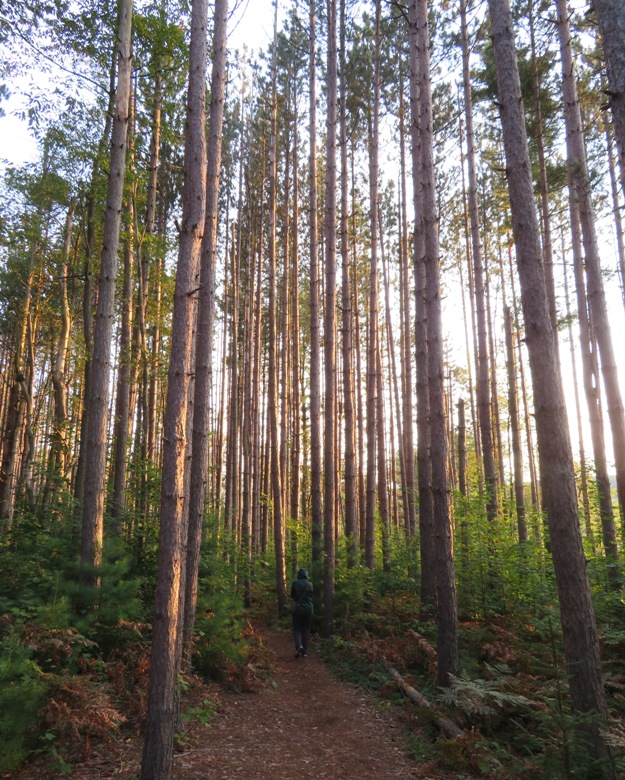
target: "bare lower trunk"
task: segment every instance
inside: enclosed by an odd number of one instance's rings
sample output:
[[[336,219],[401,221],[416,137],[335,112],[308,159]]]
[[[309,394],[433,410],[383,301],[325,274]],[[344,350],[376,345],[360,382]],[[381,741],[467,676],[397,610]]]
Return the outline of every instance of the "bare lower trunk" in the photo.
[[[539,231],[534,202],[533,188],[511,14],[507,0],[489,0],[489,6],[503,135],[518,268],[521,284],[526,337],[532,375],[544,504],[547,511],[573,706],[580,713],[595,713],[601,722],[608,717],[602,681],[599,646],[579,525],[575,479],[561,375],[548,306]],[[599,722],[584,728],[594,757],[608,756],[608,750],[601,734]]]
[[[91,569],[99,566],[102,560],[107,442],[108,407],[110,378],[112,329],[115,301],[115,291],[125,169],[132,68],[131,41],[132,17],[132,0],[122,0],[119,11],[118,50],[118,78],[111,139],[110,165],[101,257],[89,392],[85,404],[87,423],[85,478],[82,512],[81,562]],[[94,574],[87,574],[88,581],[96,582]]]
[[[426,0],[413,0],[419,70],[420,97],[421,173],[425,251],[429,406],[430,414],[430,451],[432,470],[433,519],[437,573],[436,585],[438,632],[438,685],[445,686],[451,685],[451,678],[459,673],[457,630],[457,614],[451,522],[450,491],[447,467],[448,449],[444,395],[444,366],[441,310],[440,265],[434,172],[432,114],[427,5]]]
[[[206,174],[206,209],[201,251],[195,372],[191,471],[190,480],[189,513],[184,618],[184,638],[186,649],[190,648],[197,598],[197,586],[203,523],[207,494],[210,429],[210,392],[213,376],[212,350],[213,346],[214,298],[219,186],[220,180],[223,114],[225,101],[226,57],[226,30],[228,10],[228,0],[218,0],[215,4],[211,88],[211,98],[208,137]]]
[[[183,207],[175,287],[167,399],[165,410],[158,563],[150,672],[147,721],[140,778],[144,780],[170,780],[173,774],[173,756],[175,721],[177,713],[175,692],[180,668],[181,602],[185,585],[185,550],[183,537],[185,508],[185,465],[188,459],[187,418],[192,360],[192,343],[195,302],[191,294],[197,287],[197,270],[205,216],[206,170],[205,113],[205,85],[207,0],[194,0],[192,7],[189,76],[184,162]]]

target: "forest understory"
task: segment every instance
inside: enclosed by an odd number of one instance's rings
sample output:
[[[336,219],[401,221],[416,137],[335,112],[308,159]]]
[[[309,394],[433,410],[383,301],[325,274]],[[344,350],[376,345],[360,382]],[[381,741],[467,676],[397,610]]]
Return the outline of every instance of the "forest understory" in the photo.
[[[342,615],[341,629],[329,640],[314,632],[309,658],[295,659],[289,616],[277,618],[270,588],[251,611],[227,588],[201,603],[192,670],[180,677],[181,711],[175,738],[174,778],[285,780],[292,778],[357,778],[361,780],[476,778],[600,778],[609,776],[583,753],[575,736],[580,721],[570,711],[556,611],[531,624],[518,613],[459,622],[462,674],[446,692],[437,686],[436,623],[419,621],[419,601],[404,590],[405,584],[389,579],[375,590],[343,592],[337,601]],[[3,616],[4,689],[0,696],[6,712],[0,718],[5,750],[30,747],[30,756],[20,768],[0,775],[13,780],[136,778],[140,770],[148,692],[150,625],[124,621],[103,631],[100,647],[73,628],[53,630],[23,623],[18,645],[14,616]],[[609,736],[619,771],[625,771],[625,632],[617,628],[600,632],[611,716]],[[9,734],[11,727],[20,726],[18,711],[27,718],[36,700],[41,710],[22,733]],[[20,682],[6,678],[12,662],[15,676],[18,646],[25,652]],[[418,691],[417,704],[406,693],[406,687]]]

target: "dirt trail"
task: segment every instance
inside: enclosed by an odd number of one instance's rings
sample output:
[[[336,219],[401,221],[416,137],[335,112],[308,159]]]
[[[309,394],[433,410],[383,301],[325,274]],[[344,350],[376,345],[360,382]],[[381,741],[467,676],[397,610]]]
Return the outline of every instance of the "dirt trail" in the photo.
[[[322,779],[393,780],[417,777],[416,771],[402,755],[400,726],[382,715],[367,695],[334,679],[312,649],[308,658],[295,659],[293,643],[288,633],[280,634],[264,630],[265,642],[278,658],[274,670],[275,689],[268,689],[259,694],[227,694],[222,697],[224,712],[209,728],[202,769],[197,765],[197,774],[179,774],[185,778],[214,778],[218,780],[232,780],[243,777],[264,780]],[[177,769],[192,770],[191,766],[185,767],[185,756],[177,758]]]
[[[198,721],[193,725],[186,748],[175,754],[175,780],[295,780],[404,780],[445,778],[449,776],[411,762],[403,755],[404,727],[395,708],[385,711],[371,696],[333,678],[316,654],[313,642],[308,659],[295,659],[290,633],[256,628],[275,660],[272,671],[272,684],[256,693],[238,693],[211,686],[219,701],[219,708],[205,728]],[[135,780],[140,768],[142,742],[139,737],[94,746],[89,758],[66,775],[71,780]],[[17,780],[57,780],[62,773],[43,758],[10,776]]]

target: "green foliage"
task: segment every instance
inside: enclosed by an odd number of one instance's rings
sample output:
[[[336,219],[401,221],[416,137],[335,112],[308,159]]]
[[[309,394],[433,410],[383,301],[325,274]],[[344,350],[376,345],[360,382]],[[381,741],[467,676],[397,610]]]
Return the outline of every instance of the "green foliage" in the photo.
[[[198,673],[211,679],[224,680],[238,668],[245,665],[251,648],[251,641],[244,636],[247,622],[243,607],[243,600],[234,585],[233,572],[227,561],[217,555],[215,546],[210,542],[203,549],[198,588],[198,598],[195,628],[195,640],[193,664]]]
[[[47,687],[44,676],[37,664],[32,660],[32,651],[21,643],[21,630],[11,624],[0,640],[0,771],[9,771],[18,767],[37,744],[40,713]]]

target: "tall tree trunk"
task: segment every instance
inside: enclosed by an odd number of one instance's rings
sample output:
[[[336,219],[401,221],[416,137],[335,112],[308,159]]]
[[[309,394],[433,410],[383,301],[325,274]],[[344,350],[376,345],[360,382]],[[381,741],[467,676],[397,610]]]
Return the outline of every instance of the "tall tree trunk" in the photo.
[[[612,141],[609,124],[606,119],[605,124],[606,143],[608,155],[608,161],[610,177],[612,202],[613,206],[612,211],[615,223],[615,230],[618,255],[618,265],[617,269],[620,282],[623,303],[625,306],[625,240],[623,232],[623,224],[619,194],[618,190]]]
[[[114,424],[113,491],[111,506],[111,513],[115,534],[121,533],[121,521],[124,510],[127,466],[127,456],[130,420],[130,401],[132,369],[131,360],[133,270],[134,262],[133,240],[134,236],[133,224],[135,203],[134,191],[128,193],[127,235],[125,239],[123,270],[122,317],[119,350],[119,363]]]
[[[54,392],[54,420],[52,426],[51,449],[51,461],[59,479],[64,480],[67,475],[69,457],[67,435],[67,397],[66,376],[67,358],[71,333],[71,316],[68,297],[68,273],[71,248],[74,210],[71,205],[66,215],[63,260],[60,267],[59,287],[61,308],[61,331],[59,335],[58,347],[52,370],[52,381]]]
[[[469,56],[469,47],[466,17],[466,1],[461,0],[460,10],[461,15],[464,100],[467,143],[467,157],[469,184],[468,195],[472,245],[473,265],[477,319],[478,350],[476,355],[477,391],[477,402],[481,439],[485,483],[487,516],[491,529],[491,543],[494,543],[494,527],[498,510],[497,487],[491,419],[491,401],[489,381],[490,374],[488,356],[485,289],[482,247],[480,239],[476,166],[474,142],[473,116]]]
[[[290,489],[290,515],[297,524],[300,520],[301,452],[301,408],[300,385],[300,353],[299,286],[299,172],[297,95],[294,99],[293,178],[293,209],[292,214],[293,228],[291,302],[291,329],[290,338],[292,359],[291,368],[291,386],[292,398],[291,421],[291,466]]]
[[[277,345],[277,300],[276,277],[277,270],[276,233],[277,167],[277,50],[278,43],[277,26],[278,4],[275,3],[271,98],[272,99],[269,158],[268,270],[268,286],[269,292],[268,317],[268,419],[271,444],[271,495],[273,502],[273,519],[276,577],[278,607],[280,611],[285,607],[287,597],[286,586],[283,509],[280,476],[277,386],[278,382]]]
[[[109,141],[113,119],[116,96],[115,88],[118,54],[117,49],[113,46],[109,79],[109,97],[104,128],[97,152],[92,165],[89,189],[87,196],[86,219],[86,241],[83,271],[83,294],[82,307],[83,335],[85,351],[83,386],[83,408],[90,394],[93,342],[93,299],[92,278],[95,247],[97,194],[100,176],[100,171]],[[88,425],[89,417],[83,409],[80,424],[79,451],[75,479],[74,491],[78,512],[82,512],[88,444]]]
[[[328,41],[327,62],[326,167],[325,221],[325,278],[324,347],[325,386],[324,427],[324,506],[323,513],[324,535],[324,590],[323,632],[326,637],[332,633],[334,615],[334,583],[335,549],[334,521],[335,511],[335,442],[336,422],[335,418],[336,400],[335,353],[336,287],[336,197],[337,175],[336,152],[337,88],[337,11],[336,0],[327,0]]]
[[[410,296],[407,200],[405,132],[405,116],[403,74],[402,70],[400,77],[400,162],[402,218],[401,229],[401,283],[402,339],[402,360],[403,438],[402,447],[404,455],[404,463],[408,524],[407,529],[412,537],[416,531],[414,440],[413,424],[412,331],[410,324]]]
[[[566,0],[556,0],[558,29],[562,66],[564,105],[567,142],[567,168],[570,185],[570,196],[576,203],[581,223],[587,284],[587,295],[592,317],[592,324],[599,348],[600,363],[607,402],[607,409],[612,431],[618,497],[622,524],[625,529],[625,412],[619,385],[618,372],[613,347],[602,276],[588,170],[574,68]]]
[[[312,561],[320,561],[322,556],[322,527],[323,523],[321,485],[321,388],[319,286],[318,257],[316,126],[316,0],[310,0],[309,5],[310,14],[309,31],[310,42],[309,55],[309,230],[310,264],[310,391],[311,465],[311,513],[312,535]]]
[[[436,581],[438,631],[438,685],[450,686],[452,676],[459,674],[459,664],[457,634],[457,614],[454,565],[452,547],[450,493],[447,468],[448,449],[444,395],[444,366],[441,309],[440,266],[434,173],[432,111],[427,4],[426,0],[412,0],[415,10],[417,53],[419,72],[420,97],[421,173],[425,253],[429,406],[430,412],[430,453],[432,468],[433,521],[437,572]]]
[[[348,566],[354,566],[358,558],[358,527],[356,511],[356,471],[353,361],[352,308],[352,300],[350,276],[349,233],[348,229],[349,207],[349,182],[347,136],[347,105],[345,0],[340,1],[340,88],[341,92],[340,109],[341,206],[340,221],[342,279],[342,338],[343,384],[345,431],[345,462],[344,466],[345,496],[345,534],[347,539],[348,559]]]
[[[528,535],[525,514],[525,508],[522,453],[517,399],[516,372],[512,326],[512,318],[510,308],[505,305],[504,312],[507,357],[508,389],[508,406],[512,436],[512,444],[514,468],[514,484],[515,506],[517,521],[517,527],[519,542],[524,544],[528,539]]]
[[[132,66],[131,43],[132,15],[132,0],[121,0],[119,7],[118,48],[118,77],[112,130],[108,187],[103,232],[103,244],[100,262],[100,270],[89,393],[84,407],[87,418],[87,454],[82,512],[81,562],[89,568],[98,567],[102,560],[109,392],[112,331],[114,312],[119,240],[125,172]],[[92,573],[86,577],[91,582],[97,581]]]
[[[574,269],[580,344],[581,350],[584,388],[588,410],[588,418],[590,427],[603,538],[605,552],[610,564],[611,583],[618,588],[620,577],[615,563],[618,555],[610,482],[607,463],[599,370],[592,319],[589,313],[584,274],[584,260],[581,241],[578,211],[576,201],[572,198],[569,202],[570,210]]]
[[[159,365],[161,342],[160,317],[161,312],[162,292],[161,276],[162,272],[162,260],[160,256],[154,267],[152,290],[155,307],[155,314],[151,337],[151,359],[148,391],[147,396],[147,427],[146,458],[149,463],[154,463],[156,456],[158,421]],[[156,213],[158,182],[160,163],[160,148],[163,89],[161,64],[158,63],[154,81],[154,104],[152,122],[152,135],[150,145],[150,153],[148,191],[146,214],[146,235],[153,236],[156,231]]]
[[[565,311],[568,330],[573,381],[579,448],[581,493],[584,516],[584,528],[594,550],[595,546],[591,518],[588,484],[588,472],[586,461],[580,401],[578,383],[576,353],[572,322],[567,269],[564,251],[562,260],[565,298]]]
[[[580,713],[596,713],[603,722],[608,718],[601,674],[601,659],[578,518],[575,479],[561,375],[549,311],[537,218],[534,203],[533,187],[511,13],[508,0],[489,0],[489,6],[508,181],[518,268],[521,284],[526,337],[532,375],[544,504],[547,512],[561,613],[565,648],[573,707]],[[609,752],[601,734],[599,722],[583,727],[590,742],[590,750],[595,757],[606,756]]]
[[[192,456],[190,482],[188,532],[184,613],[184,640],[186,647],[185,655],[190,661],[190,649],[195,617],[202,531],[207,495],[207,481],[209,470],[210,410],[210,393],[213,377],[213,336],[215,299],[215,274],[217,239],[218,203],[221,163],[223,112],[225,100],[228,0],[216,0],[214,14],[210,112],[206,164],[206,194],[205,217],[201,248],[200,273],[200,286],[198,304],[193,415]]]
[[[426,302],[425,249],[423,211],[422,170],[421,147],[422,140],[420,110],[420,67],[418,56],[416,2],[412,0],[409,7],[410,59],[410,86],[413,198],[415,221],[414,237],[415,317],[416,381],[417,413],[417,454],[421,572],[420,594],[421,598],[421,620],[432,618],[436,609],[436,556],[434,540],[432,478],[430,454],[430,412],[429,399]]]
[[[130,428],[130,410],[132,365],[132,317],[133,291],[135,215],[135,197],[136,185],[131,185],[127,190],[126,236],[124,243],[122,309],[119,343],[117,388],[113,429],[114,433],[114,452],[112,468],[113,488],[111,511],[114,533],[118,536],[121,532],[121,521],[124,510],[127,464],[127,453]],[[132,170],[134,166],[135,89],[131,88],[128,130],[128,167]]]
[[[625,194],[625,6],[621,0],[593,0],[592,5],[596,14],[606,59],[609,88],[609,98],[613,116],[615,132],[619,154],[622,186]]]
[[[149,685],[148,708],[140,780],[170,780],[173,775],[173,739],[177,713],[175,692],[180,666],[182,610],[185,582],[185,464],[188,456],[187,419],[192,361],[192,337],[195,303],[191,294],[197,289],[197,271],[205,218],[206,175],[205,105],[207,0],[192,0],[191,32],[183,172],[182,216],[174,298],[168,388],[165,410],[158,563]]]

